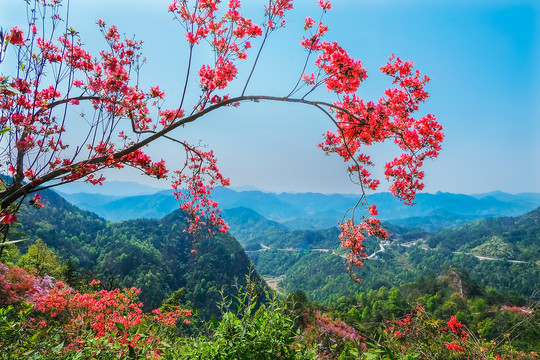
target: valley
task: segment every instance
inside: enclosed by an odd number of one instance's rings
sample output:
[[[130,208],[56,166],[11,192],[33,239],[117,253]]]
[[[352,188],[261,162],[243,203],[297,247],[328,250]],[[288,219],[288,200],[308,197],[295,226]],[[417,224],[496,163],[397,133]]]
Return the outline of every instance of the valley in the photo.
[[[340,245],[337,227],[322,227],[326,220],[315,217],[316,226],[306,226],[306,212],[316,215],[315,207],[328,218],[322,204],[315,201],[308,206],[306,198],[322,199],[332,208],[327,195],[286,195],[288,204],[281,202],[265,216],[246,206],[225,208],[223,215],[231,228],[228,233],[209,237],[186,234],[186,221],[181,211],[175,210],[160,218],[142,218],[111,221],[74,205],[53,191],[43,191],[42,195],[47,207],[45,212],[26,205],[19,213],[20,224],[13,228],[3,261],[17,261],[18,265],[36,266],[38,276],[51,274],[75,288],[88,290],[88,284],[97,280],[102,292],[124,287],[137,287],[143,312],[161,306],[168,308],[173,304],[196,314],[192,320],[197,326],[185,328],[198,336],[218,326],[226,326],[233,313],[227,312],[234,303],[239,312],[247,289],[258,289],[257,298],[262,310],[254,313],[274,317],[279,313],[271,307],[297,300],[303,312],[287,315],[305,322],[309,313],[320,321],[347,326],[348,332],[377,337],[388,319],[402,319],[416,304],[440,320],[455,315],[479,335],[492,341],[505,331],[519,331],[519,340],[511,346],[527,350],[534,349],[537,327],[528,324],[537,313],[540,273],[540,207],[517,216],[455,215],[444,209],[434,210],[426,206],[426,214],[383,222],[390,236],[385,242],[369,237],[364,241],[366,257],[362,266],[352,270],[361,282],[353,281],[347,269],[347,253]],[[238,194],[239,200],[229,193],[228,204],[259,204],[268,194]],[[119,206],[125,200],[135,208],[145,207],[155,194],[147,194],[140,198],[114,198],[113,202]],[[512,319],[502,309],[524,309],[530,318],[522,319],[518,312]],[[283,212],[288,214],[286,221],[275,214],[284,206]],[[110,204],[108,196],[101,196],[97,204]],[[304,203],[303,211],[290,203]],[[523,204],[520,196],[515,196],[514,201]],[[233,299],[225,309],[225,299]],[[482,212],[468,207],[469,212]],[[442,217],[446,220],[434,226]],[[336,347],[337,354],[345,350]],[[453,198],[446,193],[442,198]]]
[[[538,210],[532,212],[527,237],[523,239],[523,229],[512,230],[512,224],[521,221],[519,217],[498,217],[490,214],[513,214],[519,211],[527,212],[540,204],[540,197],[536,194],[517,194],[491,193],[472,196],[442,193],[432,194],[419,194],[417,206],[405,208],[383,194],[372,195],[380,204],[381,214],[389,219],[385,224],[391,236],[388,242],[368,238],[365,243],[367,256],[364,266],[356,270],[363,281],[359,284],[352,283],[346,271],[346,252],[340,247],[337,228],[324,226],[338,221],[353,199],[351,195],[296,194],[276,194],[253,191],[239,192],[218,187],[214,197],[224,209],[223,216],[230,226],[230,232],[240,243],[260,274],[266,279],[268,285],[284,294],[302,290],[312,299],[323,302],[330,302],[340,297],[376,289],[382,285],[390,287],[400,285],[432,272],[440,272],[449,266],[457,266],[474,274],[475,279],[488,285],[525,294],[533,290],[530,280],[540,281],[537,216]],[[151,218],[160,214],[149,214],[138,209],[165,211],[178,206],[167,190],[131,197],[101,196],[99,201],[91,203],[96,213],[109,214],[109,218],[130,217],[127,207]],[[73,203],[88,208],[91,195],[77,193],[66,196]],[[501,276],[482,278],[491,271],[507,273]],[[508,280],[508,273],[519,273],[515,282]],[[313,217],[311,225],[302,227],[309,215]],[[502,234],[505,239],[500,241],[491,238]],[[504,256],[499,256],[502,248],[508,249]],[[106,211],[115,211],[113,217]]]

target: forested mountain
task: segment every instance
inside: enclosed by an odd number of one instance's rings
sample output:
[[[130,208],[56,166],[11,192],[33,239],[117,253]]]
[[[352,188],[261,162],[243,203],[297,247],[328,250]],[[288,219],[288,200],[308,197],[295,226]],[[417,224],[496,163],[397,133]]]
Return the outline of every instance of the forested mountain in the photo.
[[[223,216],[231,228],[230,231],[246,249],[253,250],[259,249],[264,247],[279,248],[279,249],[292,248],[298,250],[306,250],[316,248],[335,248],[339,246],[338,233],[338,229],[334,227],[322,230],[290,230],[285,225],[267,219],[253,210],[248,208],[241,207],[232,209],[225,210]]]
[[[540,208],[518,217],[503,217],[486,219],[469,224],[457,229],[452,229],[444,230],[432,234],[428,237],[427,244],[432,248],[447,249],[451,251],[455,251],[468,252],[474,250],[478,253],[478,247],[490,242],[493,246],[504,246],[512,249],[512,253],[509,258],[514,260],[537,261],[540,259]],[[497,249],[491,249],[480,255],[490,256],[494,255]],[[498,237],[500,241],[493,244],[493,237]],[[489,250],[485,246],[484,251]]]
[[[266,238],[251,238],[252,241],[260,241],[268,247],[260,249],[253,247],[249,254],[261,273],[274,277],[282,277],[282,289],[291,292],[302,290],[312,299],[324,302],[332,301],[343,295],[351,295],[385,286],[389,287],[401,285],[432,273],[439,274],[451,267],[457,267],[470,273],[473,280],[501,291],[512,291],[527,296],[537,289],[540,282],[539,250],[540,239],[539,218],[540,208],[516,218],[505,217],[481,220],[455,230],[444,230],[433,233],[389,226],[393,241],[385,243],[380,249],[378,240],[370,239],[366,241],[368,255],[373,255],[357,273],[362,280],[360,285],[350,280],[345,270],[346,261],[342,256],[337,235],[329,230],[302,232],[309,239],[326,239],[321,244],[324,250],[315,246],[301,247],[294,244],[302,244],[302,240],[293,236],[294,232],[281,229],[277,236],[270,226]],[[255,226],[259,234],[265,234],[263,226],[268,221],[260,217]],[[278,244],[285,239],[292,249],[274,246],[274,240]]]
[[[486,217],[482,215],[471,215],[455,214],[443,209],[437,209],[423,216],[416,216],[399,219],[391,219],[386,222],[403,227],[412,228],[416,228],[431,232],[447,228],[456,228],[480,219]]]
[[[60,258],[71,263],[86,280],[93,278],[100,279],[104,285],[110,288],[134,286],[141,289],[140,299],[148,309],[159,307],[162,302],[180,288],[184,288],[183,296],[180,300],[184,306],[191,306],[201,311],[203,317],[218,313],[216,304],[220,297],[219,290],[224,289],[226,295],[233,291],[232,286],[236,281],[240,283],[245,282],[245,274],[249,272],[250,261],[241,245],[230,234],[218,235],[210,239],[204,238],[196,239],[184,232],[186,226],[182,213],[178,210],[159,220],[151,219],[142,219],[112,223],[108,222],[94,214],[77,208],[52,191],[43,191],[42,195],[46,204],[44,208],[37,210],[28,206],[21,211],[19,219],[22,226],[17,230],[28,235],[29,241],[25,241],[21,252],[39,237],[50,248],[56,251]]]
[[[502,291],[514,291],[526,295],[533,291],[540,280],[538,261],[540,257],[539,209],[518,217],[505,217],[480,220],[462,227],[429,233],[424,230],[395,226],[415,224],[414,218],[388,222],[388,228],[392,241],[381,246],[377,239],[368,239],[366,252],[372,256],[358,272],[363,281],[359,284],[351,281],[345,269],[346,263],[336,227],[320,230],[292,230],[285,224],[269,219],[250,208],[241,207],[224,210],[224,216],[231,227],[230,233],[244,246],[259,272],[264,275],[283,278],[282,288],[289,292],[304,290],[311,299],[325,302],[383,286],[392,287],[409,282],[433,272],[437,274],[453,266],[469,271],[473,279]],[[135,286],[141,288],[143,301],[150,307],[157,305],[178,288],[185,287],[184,301],[196,307],[208,308],[215,304],[217,292],[222,286],[233,283],[235,277],[242,279],[247,270],[249,261],[244,251],[231,235],[220,236],[211,240],[204,239],[195,245],[193,239],[184,233],[185,226],[181,212],[176,211],[160,219],[142,219],[111,223],[89,212],[80,210],[52,192],[45,192],[47,206],[39,211],[31,208],[25,208],[20,217],[25,232],[33,239],[40,238],[64,258],[96,277],[107,280],[111,286]],[[280,196],[258,192],[239,193],[220,188],[217,193],[222,199],[222,204],[232,206],[253,200],[262,207],[267,206],[275,210],[287,202],[294,203],[294,195]],[[446,210],[438,210],[433,213],[432,221],[437,218],[448,218],[451,223],[470,220],[473,216],[454,216]],[[304,193],[303,200],[304,210],[315,206],[321,195],[310,197]],[[131,198],[135,207],[146,203],[135,199],[155,199],[155,194]],[[443,197],[466,201],[468,197],[441,194]],[[163,202],[152,207],[159,208]],[[125,205],[125,199],[119,199]]]
[[[41,256],[35,252],[40,239],[67,264],[63,273],[68,283],[78,285],[85,291],[96,292],[87,286],[92,278],[100,279],[102,289],[134,286],[142,289],[140,299],[147,310],[166,304],[198,309],[204,320],[212,315],[221,320],[211,320],[205,327],[200,323],[202,337],[234,329],[241,333],[274,334],[268,319],[276,319],[298,328],[287,337],[310,344],[317,343],[326,355],[371,353],[365,345],[357,344],[358,352],[345,339],[352,334],[384,339],[374,340],[397,349],[403,338],[416,346],[424,344],[423,340],[405,338],[411,325],[425,332],[422,337],[431,339],[429,347],[433,351],[435,341],[442,358],[448,358],[448,339],[441,334],[441,325],[464,322],[469,333],[495,345],[502,343],[503,335],[513,334],[506,351],[535,351],[538,341],[537,310],[540,279],[540,208],[520,216],[482,219],[461,227],[433,232],[386,223],[391,239],[383,242],[370,238],[366,239],[367,252],[370,256],[356,273],[363,280],[359,283],[350,279],[336,227],[320,230],[293,230],[282,223],[268,219],[250,208],[242,207],[225,210],[224,216],[261,274],[281,279],[278,289],[291,295],[282,303],[276,300],[263,306],[264,296],[259,298],[260,285],[245,282],[250,260],[239,242],[229,233],[210,239],[195,239],[185,233],[185,219],[180,211],[175,211],[160,219],[140,219],[111,223],[92,213],[78,209],[53,192],[45,191],[43,195],[47,207],[39,210],[29,207],[22,209],[14,236],[28,238],[21,246],[21,254],[35,241],[34,250],[19,258],[19,266],[23,266],[31,256]],[[217,308],[221,289],[234,302],[225,308]],[[170,342],[185,352],[191,351],[189,345]],[[435,217],[452,217],[447,211],[436,211]],[[239,291],[233,286],[237,281],[246,287]],[[242,303],[249,292],[253,302]],[[238,315],[227,310],[238,305]],[[462,336],[460,345],[466,344],[468,337]],[[415,319],[413,324],[406,324],[404,319]],[[115,328],[122,332],[122,324],[116,323]],[[260,306],[259,310],[252,312],[252,306]],[[227,351],[234,346],[234,342],[226,346]],[[380,353],[377,347],[372,354]]]

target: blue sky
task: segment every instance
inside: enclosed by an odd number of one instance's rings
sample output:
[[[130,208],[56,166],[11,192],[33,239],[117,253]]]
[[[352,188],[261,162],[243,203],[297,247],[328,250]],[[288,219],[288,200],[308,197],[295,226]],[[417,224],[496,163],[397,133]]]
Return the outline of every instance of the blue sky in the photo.
[[[334,9],[324,18],[330,29],[326,40],[337,40],[354,57],[364,61],[369,77],[358,92],[362,98],[377,100],[390,82],[377,71],[391,53],[411,61],[432,80],[427,89],[431,95],[421,113],[434,113],[444,126],[446,137],[440,157],[426,164],[426,192],[443,191],[468,194],[500,190],[512,193],[540,191],[540,51],[539,2],[519,0],[465,1],[333,0]],[[330,122],[315,110],[295,105],[260,104],[244,104],[239,109],[227,109],[180,130],[176,136],[209,145],[215,150],[224,174],[230,177],[233,186],[251,185],[269,191],[344,193],[358,192],[358,188],[349,182],[344,165],[338,158],[326,157],[316,146],[325,131],[333,128]],[[118,26],[121,31],[144,41],[144,52],[148,60],[142,71],[143,84],[160,84],[171,97],[171,107],[178,98],[185,67],[185,41],[180,28],[174,24],[166,10],[167,1],[118,0],[112,1],[97,0],[91,1],[71,0],[71,21],[95,55],[104,42],[100,39],[95,22],[99,18]],[[247,93],[258,94],[284,95],[291,89],[302,66],[304,53],[298,44],[303,34],[304,16],[318,17],[317,0],[297,0],[286,27],[272,36]],[[10,0],[0,3],[0,24],[4,29],[24,23],[24,1]],[[178,147],[161,143],[149,153],[164,158],[173,166],[183,161]],[[369,151],[380,167],[395,155],[391,146],[377,146]],[[151,183],[143,177],[131,172],[107,175],[111,179]],[[265,1],[243,0],[254,15],[259,13]],[[209,52],[201,51],[196,56],[201,63],[208,62]],[[0,68],[0,73],[9,72],[7,63]],[[247,68],[241,68],[240,83]],[[192,89],[198,90],[193,77]],[[168,187],[167,182],[153,185]]]

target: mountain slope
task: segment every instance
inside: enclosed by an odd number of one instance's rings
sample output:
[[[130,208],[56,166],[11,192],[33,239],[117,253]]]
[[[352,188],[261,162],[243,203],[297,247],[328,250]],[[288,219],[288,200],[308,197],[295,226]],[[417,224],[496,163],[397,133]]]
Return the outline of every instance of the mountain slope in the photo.
[[[451,251],[462,251],[467,252],[473,248],[477,247],[488,241],[494,236],[499,236],[506,242],[514,246],[516,250],[515,255],[515,260],[532,261],[536,261],[540,260],[540,208],[537,209],[518,217],[504,217],[485,219],[469,224],[457,229],[447,230],[443,230],[433,234],[428,237],[427,244],[432,248],[436,248],[447,249]]]
[[[475,281],[499,291],[510,291],[525,296],[529,296],[540,289],[540,208],[518,217],[503,217],[481,220],[456,229],[440,231],[432,234],[418,233],[417,238],[411,238],[412,234],[406,234],[407,244],[400,241],[384,245],[384,249],[371,259],[366,260],[364,266],[356,270],[362,282],[356,283],[349,279],[345,270],[346,262],[335,253],[314,251],[302,253],[288,254],[272,253],[272,258],[281,257],[279,261],[267,258],[266,252],[257,252],[257,260],[265,262],[264,272],[285,278],[281,284],[287,292],[304,291],[312,299],[324,302],[334,301],[343,296],[376,290],[383,285],[387,287],[398,286],[430,274],[441,274],[453,268],[466,270]],[[405,239],[400,233],[403,229],[393,228],[396,237]],[[268,264],[272,265],[282,272],[273,272]],[[425,246],[424,243],[430,244],[431,248]],[[287,269],[281,264],[288,264]]]
[[[409,228],[418,228],[430,232],[434,232],[446,228],[456,228],[483,218],[485,217],[481,215],[460,215],[452,213],[445,209],[437,209],[423,216],[418,216],[399,219],[392,219],[385,221],[388,223]]]
[[[140,299],[148,309],[158,307],[164,299],[180,288],[185,289],[182,299],[183,304],[197,308],[206,319],[211,315],[218,315],[217,303],[220,299],[219,289],[225,289],[225,296],[233,293],[232,285],[237,281],[241,284],[245,282],[245,275],[249,272],[250,260],[241,246],[229,233],[210,238],[196,239],[184,232],[186,226],[183,214],[179,211],[174,212],[160,220],[150,219],[131,220],[118,223],[109,223],[92,213],[77,208],[52,191],[43,191],[42,195],[46,205],[43,209],[37,210],[31,207],[25,207],[21,212],[19,218],[23,231],[27,233],[30,239],[40,238],[65,260],[71,260],[90,280],[95,277],[102,280],[102,284],[109,288],[118,287],[141,287]],[[23,244],[28,247],[29,242]]]

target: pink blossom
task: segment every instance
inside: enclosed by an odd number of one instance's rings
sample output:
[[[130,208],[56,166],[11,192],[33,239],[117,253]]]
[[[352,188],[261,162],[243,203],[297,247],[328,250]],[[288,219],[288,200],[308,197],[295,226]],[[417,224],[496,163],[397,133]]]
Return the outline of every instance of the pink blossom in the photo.
[[[17,45],[21,46],[25,45],[25,42],[23,32],[16,27],[13,27],[10,32],[9,39],[9,43],[13,45]]]

